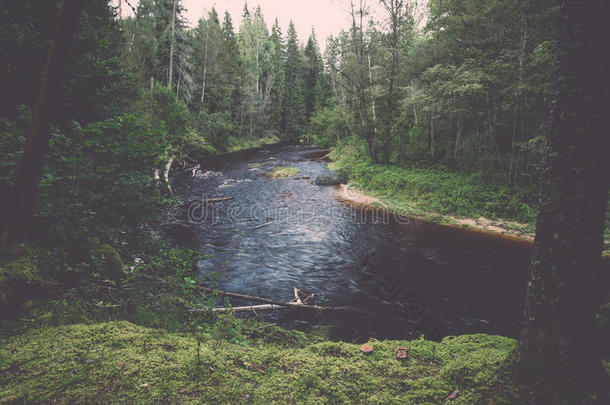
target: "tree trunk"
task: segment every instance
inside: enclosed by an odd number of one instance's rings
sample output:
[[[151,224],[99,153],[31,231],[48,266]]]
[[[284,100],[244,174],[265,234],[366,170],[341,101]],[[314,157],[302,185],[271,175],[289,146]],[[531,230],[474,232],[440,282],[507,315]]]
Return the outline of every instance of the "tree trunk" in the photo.
[[[183,60],[184,59],[180,58],[179,72],[177,84],[176,95],[176,100],[180,99],[179,98],[180,85],[181,81],[181,76],[183,65]]]
[[[462,125],[460,120],[458,120],[457,124],[457,128],[455,144],[454,149],[454,159],[457,163],[457,158],[459,142],[462,134]]]
[[[173,1],[172,24],[171,28],[170,49],[169,72],[168,85],[171,89],[172,84],[173,74],[173,60],[174,50],[175,34],[175,30],[176,6],[177,0]]]
[[[374,138],[376,139],[378,135],[377,126],[377,118],[375,98],[373,91],[372,75],[371,68],[370,47],[369,48],[369,52],[367,56],[368,60],[368,67],[369,85],[371,92],[371,101],[373,120],[373,124]]]
[[[527,376],[564,390],[582,388],[593,391],[608,379],[601,366],[601,341],[595,325],[595,311],[602,302],[608,268],[602,269],[601,255],[607,195],[610,151],[608,136],[609,89],[607,75],[610,70],[610,61],[607,49],[609,35],[607,20],[610,15],[610,3],[605,0],[565,0],[560,3],[560,20],[558,25],[555,69],[553,78],[554,94],[541,192],[541,205],[537,222],[530,280],[527,287],[524,328],[519,348],[521,372]],[[556,390],[546,399],[547,403],[554,403],[560,390]]]
[[[431,157],[433,161],[435,158],[434,144],[435,138],[434,114],[435,113],[431,113],[430,124],[430,147]]]
[[[137,28],[137,22],[139,18],[139,14],[138,12],[139,10],[132,6],[129,2],[130,1],[126,1],[127,5],[131,8],[134,14],[133,32],[132,33],[127,53],[127,59],[131,54],[133,49],[133,45],[134,45]]]
[[[11,237],[17,239],[22,239],[28,235],[36,206],[36,190],[42,174],[44,156],[49,139],[52,120],[61,101],[67,59],[80,16],[81,0],[62,0],[59,7],[59,14],[56,27],[51,42],[42,78],[41,85],[28,132],[27,141],[21,166],[16,182],[13,211],[11,216],[8,220],[8,230]]]
[[[209,34],[209,21],[207,21],[206,24],[206,42],[204,56],[203,72],[202,79],[202,86],[201,101],[203,104],[205,94],[206,82],[206,77],[208,60],[208,56]]]

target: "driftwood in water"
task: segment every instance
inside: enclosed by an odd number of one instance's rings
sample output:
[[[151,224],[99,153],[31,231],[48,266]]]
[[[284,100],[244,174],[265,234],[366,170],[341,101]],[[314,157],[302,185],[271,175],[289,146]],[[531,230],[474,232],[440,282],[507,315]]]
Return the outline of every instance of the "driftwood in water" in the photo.
[[[212,311],[215,312],[241,312],[261,310],[278,309],[286,309],[286,307],[284,306],[272,304],[262,304],[258,305],[243,306],[228,308],[213,308]]]
[[[243,311],[262,309],[289,308],[293,309],[326,310],[335,310],[350,309],[345,307],[325,307],[314,305],[309,305],[296,302],[286,302],[260,297],[214,289],[202,286],[196,286],[193,288],[197,291],[209,292],[223,296],[238,298],[250,301],[263,302],[271,305],[265,306],[252,306],[236,307],[231,310],[236,311],[235,308],[241,308],[236,312]],[[210,311],[210,309],[202,308],[196,308],[183,304],[190,312],[202,313]],[[170,284],[167,281],[160,278],[144,274],[142,274],[143,277],[166,284]],[[220,308],[214,308],[211,311],[216,312],[226,312],[232,309]],[[313,294],[302,300],[306,302],[314,295]],[[298,297],[299,290],[295,289],[295,295]]]
[[[222,197],[220,198],[213,198],[202,200],[202,203],[215,203],[220,202],[233,200],[235,198],[233,197]]]
[[[208,292],[215,293],[219,295],[242,299],[251,301],[262,302],[273,305],[286,308],[302,309],[321,310],[332,310],[345,309],[342,307],[325,307],[314,305],[310,305],[294,302],[284,302],[276,300],[261,297],[253,296],[225,291],[199,286],[198,289]],[[207,311],[198,309],[194,312],[202,312]],[[247,307],[250,308],[251,306]]]

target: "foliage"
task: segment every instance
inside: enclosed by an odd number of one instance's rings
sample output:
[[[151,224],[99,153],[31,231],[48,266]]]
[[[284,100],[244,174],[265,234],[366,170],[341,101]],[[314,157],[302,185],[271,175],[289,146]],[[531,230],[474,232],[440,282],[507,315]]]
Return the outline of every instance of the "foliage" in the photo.
[[[163,134],[159,128],[152,127],[150,132],[141,126],[136,117],[127,115],[92,124],[84,128],[75,123],[70,134],[55,132],[50,142],[51,156],[48,160],[48,165],[40,186],[39,227],[49,233],[49,238],[57,242],[83,236],[74,232],[74,228],[86,233],[100,234],[109,233],[115,237],[120,233],[135,229],[137,225],[156,218],[164,204],[164,200],[152,176],[152,169],[158,165],[163,149]]]
[[[182,248],[173,247],[165,240],[140,237],[121,249],[124,257],[129,257],[132,264],[128,267],[124,264],[117,250],[95,237],[90,237],[70,246],[60,246],[51,248],[39,245],[2,245],[0,265],[0,285],[2,293],[0,304],[2,309],[1,334],[12,334],[27,328],[57,325],[69,323],[124,319],[143,325],[177,331],[189,331],[193,323],[206,324],[213,323],[213,318],[191,314],[183,304],[203,305],[207,302],[194,290],[190,281],[197,278],[197,262],[203,258],[200,253]],[[206,281],[213,284],[213,276],[209,277]]]
[[[309,129],[309,133],[312,140],[316,145],[327,147],[337,144],[341,139],[345,137],[348,131],[343,113],[336,105],[332,107],[327,107],[317,111],[312,117]]]
[[[279,143],[280,139],[276,136],[269,136],[269,137],[254,139],[246,137],[236,138],[232,137],[228,139],[228,143],[227,150],[231,152],[247,149],[257,148],[266,145],[271,145]]]
[[[68,61],[66,92],[63,105],[59,106],[55,122],[59,124],[69,124],[72,119],[84,125],[94,121],[103,120],[120,113],[128,98],[133,96],[136,88],[130,75],[123,71],[120,58],[120,50],[122,43],[114,10],[108,6],[108,0],[89,0],[84,2],[83,10],[72,51]],[[19,115],[19,105],[25,105],[32,109],[38,93],[42,71],[48,50],[49,41],[55,26],[59,0],[34,0],[26,3],[12,2],[5,4],[0,11],[0,35],[3,39],[0,46],[0,86],[3,90],[0,96],[0,116],[15,121]]]

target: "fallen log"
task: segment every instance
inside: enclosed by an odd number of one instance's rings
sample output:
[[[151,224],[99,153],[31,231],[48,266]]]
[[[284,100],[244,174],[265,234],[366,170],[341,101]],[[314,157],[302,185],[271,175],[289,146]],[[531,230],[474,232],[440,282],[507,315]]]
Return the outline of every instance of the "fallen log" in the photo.
[[[344,307],[325,307],[314,305],[300,304],[296,302],[284,302],[267,298],[225,291],[202,286],[194,286],[194,290],[198,291],[209,292],[223,296],[238,298],[250,301],[263,302],[278,307],[296,309],[304,309],[324,311],[325,310],[349,310],[352,308]],[[210,311],[210,309],[196,308],[185,304],[181,304],[184,306],[191,312],[201,313]],[[167,281],[160,278],[144,274],[141,274],[142,277],[166,284],[170,284]],[[215,308],[211,311],[221,312],[219,308]],[[226,309],[222,308],[222,312],[226,312]],[[255,305],[253,309],[258,309]],[[251,308],[251,305],[246,308]]]
[[[243,306],[228,308],[213,308],[211,312],[241,312],[261,310],[285,309],[287,307],[273,304],[261,304],[259,305],[255,305]]]
[[[242,299],[250,301],[263,302],[268,304],[272,304],[278,306],[297,309],[327,310],[336,310],[345,309],[345,307],[325,307],[314,305],[301,304],[296,302],[284,302],[276,300],[266,298],[231,292],[214,289],[208,287],[198,286],[197,289],[208,292],[211,292],[219,295]],[[204,310],[198,311],[199,312],[206,311]]]

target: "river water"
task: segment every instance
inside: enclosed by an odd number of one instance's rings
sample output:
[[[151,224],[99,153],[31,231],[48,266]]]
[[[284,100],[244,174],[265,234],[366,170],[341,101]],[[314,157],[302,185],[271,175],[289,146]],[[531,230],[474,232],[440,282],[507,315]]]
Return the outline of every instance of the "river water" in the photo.
[[[422,334],[429,338],[468,333],[488,333],[517,337],[521,320],[530,249],[527,243],[481,233],[399,218],[371,209],[365,210],[337,199],[335,187],[311,184],[315,177],[330,174],[325,162],[310,157],[319,155],[310,146],[291,146],[258,151],[238,160],[228,158],[201,169],[187,181],[181,192],[186,201],[231,196],[234,200],[210,204],[206,208],[193,203],[190,210],[191,224],[197,235],[196,246],[211,257],[199,262],[201,275],[215,273],[219,278],[219,289],[286,301],[292,299],[294,287],[313,294],[317,305],[346,307],[321,314],[287,309],[259,312],[265,319],[289,327],[305,329],[314,325],[324,325],[331,337],[351,341],[364,341],[370,338],[415,338]],[[298,167],[302,178],[271,179],[265,174],[277,166]],[[242,305],[248,302],[235,300],[232,305]]]

